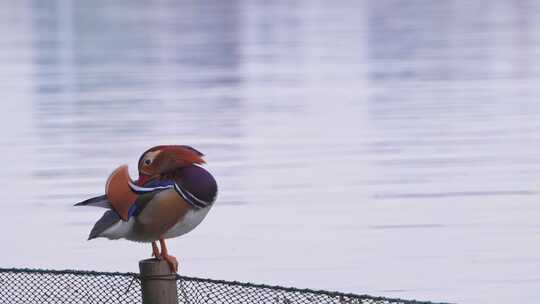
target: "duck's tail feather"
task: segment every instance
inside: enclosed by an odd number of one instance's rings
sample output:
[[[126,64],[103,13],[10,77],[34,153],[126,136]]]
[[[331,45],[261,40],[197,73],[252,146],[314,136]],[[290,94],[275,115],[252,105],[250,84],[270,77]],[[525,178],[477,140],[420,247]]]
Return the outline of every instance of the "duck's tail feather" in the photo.
[[[108,229],[112,227],[116,224],[121,221],[121,219],[116,212],[112,210],[107,210],[103,215],[95,224],[90,233],[88,239],[89,240],[100,237],[106,237],[104,234]]]
[[[112,206],[109,201],[106,195],[101,195],[75,204],[74,206],[90,206],[101,207],[109,209],[112,209]]]

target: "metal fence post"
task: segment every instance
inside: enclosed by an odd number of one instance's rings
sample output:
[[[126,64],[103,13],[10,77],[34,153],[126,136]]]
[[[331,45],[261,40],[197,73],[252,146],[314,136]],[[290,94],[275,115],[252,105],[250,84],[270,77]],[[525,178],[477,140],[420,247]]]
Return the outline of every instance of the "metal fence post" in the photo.
[[[142,296],[143,304],[178,304],[178,300],[176,278],[176,273],[172,273],[166,261],[155,259],[146,259],[139,262],[141,286],[142,286]]]

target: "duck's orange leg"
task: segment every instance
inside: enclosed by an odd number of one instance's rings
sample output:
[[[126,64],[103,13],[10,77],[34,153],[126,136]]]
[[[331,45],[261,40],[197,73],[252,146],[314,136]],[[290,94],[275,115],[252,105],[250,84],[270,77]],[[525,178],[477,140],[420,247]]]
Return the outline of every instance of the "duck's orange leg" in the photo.
[[[172,272],[176,273],[178,270],[178,263],[177,259],[173,256],[169,255],[168,252],[165,242],[166,241],[162,238],[160,238],[161,255],[164,260],[168,263],[170,268]]]
[[[153,256],[158,259],[161,259],[162,257],[156,242],[154,240],[152,243],[152,256]]]

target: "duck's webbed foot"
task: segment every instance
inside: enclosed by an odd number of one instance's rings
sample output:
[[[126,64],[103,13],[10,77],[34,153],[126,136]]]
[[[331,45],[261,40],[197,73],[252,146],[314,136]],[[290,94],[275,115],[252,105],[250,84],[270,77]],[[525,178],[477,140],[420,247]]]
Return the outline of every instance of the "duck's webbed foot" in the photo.
[[[171,255],[165,255],[167,256],[163,256],[164,260],[168,263],[170,268],[172,272],[177,273],[179,264],[176,258],[177,257],[175,257]]]
[[[174,256],[168,254],[168,251],[165,242],[164,238],[160,238],[161,253],[161,257],[167,262],[172,272],[177,273],[179,264],[177,260]]]

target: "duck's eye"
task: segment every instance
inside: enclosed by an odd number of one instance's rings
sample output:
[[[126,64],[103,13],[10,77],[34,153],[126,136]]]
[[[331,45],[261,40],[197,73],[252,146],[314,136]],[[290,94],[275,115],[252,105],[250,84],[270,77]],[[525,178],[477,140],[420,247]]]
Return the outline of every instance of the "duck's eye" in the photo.
[[[144,160],[144,162],[145,165],[149,165],[153,162],[152,161],[151,159],[148,159]]]

